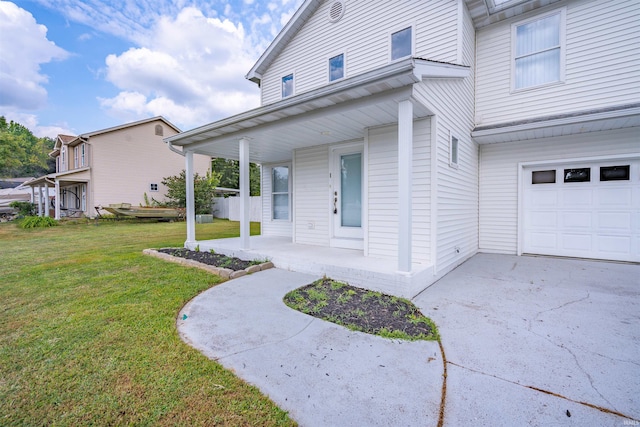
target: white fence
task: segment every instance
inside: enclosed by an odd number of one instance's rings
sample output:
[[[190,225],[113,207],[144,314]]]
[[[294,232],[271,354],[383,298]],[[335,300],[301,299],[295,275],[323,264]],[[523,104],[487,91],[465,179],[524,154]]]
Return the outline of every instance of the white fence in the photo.
[[[220,197],[214,197],[212,206],[214,218],[226,218],[233,221],[240,221],[240,197],[230,197],[226,198]],[[262,209],[261,196],[252,196],[250,199],[250,221],[255,222],[261,222],[261,213]]]

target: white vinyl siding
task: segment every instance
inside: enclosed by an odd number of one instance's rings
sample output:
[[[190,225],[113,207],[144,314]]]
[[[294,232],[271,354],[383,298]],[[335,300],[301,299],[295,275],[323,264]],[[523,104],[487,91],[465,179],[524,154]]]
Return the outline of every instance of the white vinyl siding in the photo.
[[[436,166],[437,186],[433,199],[436,204],[437,217],[436,230],[436,273],[440,274],[451,269],[476,252],[478,247],[478,146],[470,137],[473,123],[474,70],[472,66],[470,77],[461,80],[429,80],[415,86],[415,96],[435,113],[435,146],[432,152],[436,155],[431,164]],[[470,16],[465,8],[463,23],[463,42],[461,48],[463,65],[474,65],[474,30]],[[449,153],[450,133],[458,137],[458,169],[449,166]]]
[[[637,127],[613,131],[597,132],[513,143],[503,143],[483,145],[480,151],[480,236],[479,245],[481,251],[513,254],[517,253],[518,199],[518,163],[563,159],[568,160],[589,157],[604,157],[625,154],[639,153],[639,143]]]
[[[281,236],[292,237],[292,221],[276,220],[272,220],[272,200],[271,196],[272,192],[272,183],[273,185],[272,174],[273,166],[280,166],[280,164],[274,165],[264,164],[261,168],[262,173],[261,180],[262,210],[262,215],[261,234],[271,236]],[[293,178],[290,168],[290,180]]]
[[[510,63],[512,59],[511,40],[511,24],[559,9],[551,7],[480,29],[477,34],[477,76],[476,109],[477,125],[483,126],[582,110],[595,109],[638,102],[640,91],[640,50],[638,46],[638,23],[640,19],[640,2],[633,0],[567,2],[566,7],[566,25],[565,74],[563,83],[511,92]]]
[[[300,94],[327,84],[327,59],[336,55],[335,49],[346,45],[344,66],[348,76],[352,77],[388,64],[390,56],[390,33],[413,25],[414,54],[418,57],[445,62],[455,62],[457,58],[457,39],[456,35],[458,6],[456,1],[431,1],[427,2],[378,2],[374,5],[370,2],[349,2],[343,17],[336,23],[329,22],[328,11],[332,2],[324,2],[308,20],[285,49],[263,74],[261,86],[263,106],[281,99],[281,78],[295,68],[295,93]]]
[[[368,136],[368,220],[368,256],[378,258],[397,257],[398,251],[398,130],[396,126],[369,129]],[[430,175],[430,120],[426,119],[414,122],[412,198],[412,254],[413,262],[426,263],[430,262],[430,195],[429,191]]]
[[[294,154],[294,165],[293,176],[295,193],[293,202],[294,210],[295,243],[299,243],[323,246],[329,246],[329,218],[331,206],[330,202],[329,179],[329,153],[328,146],[322,146],[296,150]]]

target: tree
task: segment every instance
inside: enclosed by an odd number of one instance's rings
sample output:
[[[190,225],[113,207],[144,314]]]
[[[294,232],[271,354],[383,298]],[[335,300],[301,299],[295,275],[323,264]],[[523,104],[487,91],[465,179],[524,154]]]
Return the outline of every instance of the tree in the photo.
[[[31,131],[22,125],[13,121],[7,122],[4,116],[0,116],[0,176],[10,177],[29,176],[40,176],[55,171],[55,163],[47,154],[53,149],[55,142],[53,139],[47,137],[39,138],[33,135]]]
[[[210,214],[212,207],[212,200],[215,192],[215,188],[218,184],[220,176],[216,173],[207,172],[206,176],[202,177],[197,173],[194,174],[194,188],[195,210],[196,214]],[[176,176],[172,176],[163,178],[162,182],[168,189],[166,196],[168,206],[186,208],[186,173],[183,169],[180,174]]]
[[[216,158],[212,160],[212,170],[215,172],[220,174],[220,181],[218,185],[221,187],[237,189],[239,188],[239,162],[236,160],[230,160],[222,158]],[[250,163],[250,196],[260,196],[260,169],[258,165],[254,163]]]

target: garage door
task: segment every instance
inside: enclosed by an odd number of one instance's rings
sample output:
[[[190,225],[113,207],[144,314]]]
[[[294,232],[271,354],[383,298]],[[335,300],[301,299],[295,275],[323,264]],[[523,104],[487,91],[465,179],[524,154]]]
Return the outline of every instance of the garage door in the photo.
[[[523,252],[525,253],[640,262],[640,160],[607,161],[592,163],[578,163],[524,168],[523,188]]]

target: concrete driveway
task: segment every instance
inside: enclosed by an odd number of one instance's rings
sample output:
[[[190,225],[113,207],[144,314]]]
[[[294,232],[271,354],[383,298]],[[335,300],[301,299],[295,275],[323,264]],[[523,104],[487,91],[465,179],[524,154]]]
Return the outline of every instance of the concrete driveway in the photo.
[[[439,326],[446,362],[437,343],[390,340],[348,330],[290,309],[281,302],[285,292],[315,281],[315,276],[274,269],[235,279],[205,291],[183,308],[177,326],[183,339],[264,392],[303,426],[437,426],[442,402],[442,384],[446,367],[446,392],[444,402],[444,425],[590,425],[607,426],[640,425],[640,265],[549,258],[478,254],[416,297],[414,301]]]
[[[640,415],[640,265],[539,257],[478,254],[415,298],[415,302],[439,327],[447,362],[447,385],[445,425],[618,425],[639,425]]]

